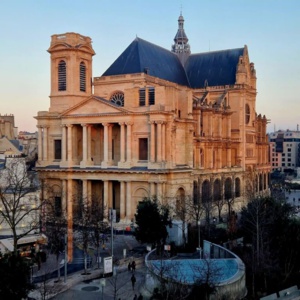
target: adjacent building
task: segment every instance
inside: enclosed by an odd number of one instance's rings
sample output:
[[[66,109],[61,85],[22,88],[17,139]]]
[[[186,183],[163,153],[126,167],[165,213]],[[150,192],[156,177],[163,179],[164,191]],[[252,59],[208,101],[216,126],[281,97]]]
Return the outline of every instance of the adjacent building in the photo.
[[[286,130],[287,131],[281,130],[269,134],[270,148],[270,154],[271,166],[273,171],[290,172],[294,172],[300,165],[300,131]]]
[[[36,117],[38,130],[38,160],[36,167],[44,186],[48,187],[42,197],[52,198],[61,211],[66,213],[71,231],[73,217],[80,212],[80,201],[95,202],[107,209],[115,208],[118,222],[125,224],[133,220],[138,202],[145,197],[157,196],[162,202],[167,202],[174,206],[188,197],[205,201],[217,201],[223,198],[233,199],[237,210],[247,202],[246,186],[256,193],[268,192],[268,181],[270,170],[268,141],[266,133],[267,117],[256,112],[256,73],[254,65],[250,60],[247,45],[241,48],[192,54],[184,28],[184,20],[181,14],[178,20],[178,28],[171,51],[137,37],[101,76],[92,77],[92,59],[95,54],[91,38],[72,32],[52,35],[49,50],[51,61],[51,85],[49,110],[38,112]],[[69,246],[73,243],[69,234]]]

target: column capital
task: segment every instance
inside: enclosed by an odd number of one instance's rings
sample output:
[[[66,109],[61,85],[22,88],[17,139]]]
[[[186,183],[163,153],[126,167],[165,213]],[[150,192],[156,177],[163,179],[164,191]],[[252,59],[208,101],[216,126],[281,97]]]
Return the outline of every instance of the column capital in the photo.
[[[73,124],[66,124],[66,127],[71,128],[73,127]]]
[[[133,124],[133,122],[131,121],[127,122],[124,123],[128,126],[134,125]]]
[[[61,123],[60,127],[64,128],[68,126],[66,124],[62,124]]]
[[[147,123],[152,125],[156,123],[155,121],[150,121]]]
[[[154,122],[157,124],[164,124],[165,122],[161,120],[159,120]]]
[[[125,122],[119,122],[118,124],[121,126],[125,125]]]

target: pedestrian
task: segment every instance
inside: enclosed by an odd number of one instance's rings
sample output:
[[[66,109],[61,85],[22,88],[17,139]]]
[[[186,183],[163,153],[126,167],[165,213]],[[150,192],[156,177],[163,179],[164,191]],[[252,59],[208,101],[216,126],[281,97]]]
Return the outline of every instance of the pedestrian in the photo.
[[[141,293],[137,299],[138,300],[143,300],[143,297]]]
[[[131,264],[132,273],[133,272],[135,272],[136,264],[134,260],[133,260]]]
[[[136,279],[134,275],[135,274],[132,274],[131,278],[132,286],[133,291],[134,290],[135,282],[136,284]]]
[[[137,296],[136,293],[133,299],[133,300],[137,300]]]
[[[130,273],[131,269],[131,263],[129,261],[128,266],[128,270]]]

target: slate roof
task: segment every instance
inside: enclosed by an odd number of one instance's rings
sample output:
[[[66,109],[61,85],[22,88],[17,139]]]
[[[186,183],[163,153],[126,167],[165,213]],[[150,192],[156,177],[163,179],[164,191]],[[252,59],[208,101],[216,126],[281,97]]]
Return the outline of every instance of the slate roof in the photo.
[[[188,86],[192,88],[204,88],[206,81],[208,86],[225,85],[230,85],[235,83],[236,77],[236,68],[238,63],[239,57],[243,55],[244,48],[233,49],[195,54],[190,55],[184,67],[182,65],[177,55],[170,51],[144,40],[140,38],[136,38],[115,61],[101,76],[119,75],[148,72],[149,75],[173,82],[181,85]]]
[[[182,85],[189,86],[185,71],[176,54],[170,51],[158,46],[137,37],[104,73],[102,76],[118,75],[138,73],[142,73],[146,71],[149,75],[173,82]]]
[[[238,48],[229,50],[217,51],[209,52],[190,55],[186,63],[185,67],[187,75],[189,79],[191,89],[192,88],[203,88],[206,81],[208,86],[229,85],[234,84],[236,80],[236,69],[239,59],[239,57],[243,55],[244,48]]]

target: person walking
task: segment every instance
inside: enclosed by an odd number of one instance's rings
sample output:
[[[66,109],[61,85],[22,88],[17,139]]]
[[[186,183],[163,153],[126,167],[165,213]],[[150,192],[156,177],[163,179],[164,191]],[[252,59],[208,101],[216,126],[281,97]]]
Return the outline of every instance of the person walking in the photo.
[[[136,293],[133,299],[133,300],[137,300],[137,296]]]
[[[129,261],[128,266],[128,270],[130,273],[131,269],[131,263]]]
[[[132,273],[133,272],[135,272],[136,264],[134,260],[133,260],[131,264]]]
[[[141,293],[137,299],[138,300],[143,300],[143,297]]]
[[[133,291],[135,286],[136,280],[136,279],[134,275],[135,274],[132,274],[131,278],[132,286]]]

